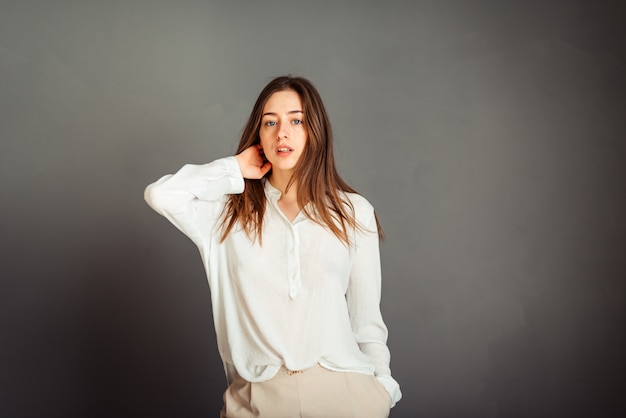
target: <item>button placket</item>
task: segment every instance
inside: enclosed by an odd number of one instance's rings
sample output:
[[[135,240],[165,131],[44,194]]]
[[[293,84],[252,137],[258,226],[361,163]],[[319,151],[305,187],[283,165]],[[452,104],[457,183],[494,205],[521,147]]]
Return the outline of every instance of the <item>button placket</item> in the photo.
[[[299,238],[296,227],[289,223],[289,227],[291,234],[290,248],[288,250],[288,270],[289,292],[290,299],[295,299],[301,294],[302,286],[300,274],[299,251]]]
[[[287,253],[287,270],[288,290],[290,299],[295,299],[301,294],[302,288],[300,273],[299,240],[298,234],[295,225],[291,223],[280,209],[278,205],[278,200],[282,194],[268,182],[265,186],[273,209],[286,225],[288,232],[286,238],[287,243],[286,247]],[[296,218],[301,217],[299,213]]]

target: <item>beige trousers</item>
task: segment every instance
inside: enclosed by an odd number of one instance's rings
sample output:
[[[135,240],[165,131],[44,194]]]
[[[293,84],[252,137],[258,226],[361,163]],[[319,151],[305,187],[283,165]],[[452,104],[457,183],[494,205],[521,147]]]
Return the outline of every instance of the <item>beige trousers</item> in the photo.
[[[219,418],[250,418],[254,417],[277,418],[388,418],[390,411],[391,398],[385,388],[374,376],[358,373],[336,372],[317,365],[304,371],[292,372],[283,367],[270,381],[254,383],[249,382],[237,375],[224,394],[224,405]]]

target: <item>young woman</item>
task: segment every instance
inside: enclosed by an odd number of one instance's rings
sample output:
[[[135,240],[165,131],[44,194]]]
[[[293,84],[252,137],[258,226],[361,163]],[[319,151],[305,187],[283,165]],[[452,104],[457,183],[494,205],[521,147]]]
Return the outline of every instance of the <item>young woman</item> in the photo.
[[[186,165],[175,174],[165,176],[145,189],[145,199],[153,209],[168,219],[199,247],[210,287],[218,348],[223,361],[228,382],[221,417],[332,417],[385,418],[401,396],[399,385],[390,374],[387,329],[380,314],[381,278],[379,247],[380,229],[372,206],[345,183],[336,171],[333,153],[331,126],[319,93],[307,79],[286,76],[273,79],[260,93],[245,127],[236,155],[202,165]]]

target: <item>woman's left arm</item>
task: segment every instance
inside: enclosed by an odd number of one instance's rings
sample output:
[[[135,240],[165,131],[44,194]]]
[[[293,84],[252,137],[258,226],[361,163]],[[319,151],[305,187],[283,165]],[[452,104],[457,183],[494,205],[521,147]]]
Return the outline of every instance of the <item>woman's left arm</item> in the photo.
[[[364,229],[356,232],[354,252],[349,284],[346,297],[354,335],[361,351],[370,358],[375,367],[375,375],[391,395],[392,408],[401,397],[399,385],[391,376],[390,363],[390,353],[386,343],[388,332],[380,311],[381,289],[381,270],[378,233],[376,220],[373,209],[370,205],[369,220],[363,224]]]

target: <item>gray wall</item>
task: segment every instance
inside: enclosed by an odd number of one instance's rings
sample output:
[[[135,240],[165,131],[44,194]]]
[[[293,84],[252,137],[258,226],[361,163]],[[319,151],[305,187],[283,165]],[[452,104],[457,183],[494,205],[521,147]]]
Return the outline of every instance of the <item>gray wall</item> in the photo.
[[[146,184],[188,162],[200,163],[231,154],[256,95],[271,77],[289,72],[309,77],[318,87],[327,103],[336,134],[339,166],[344,177],[376,206],[388,237],[382,248],[384,279],[382,311],[389,327],[393,370],[405,393],[391,417],[610,417],[625,412],[626,198],[626,54],[623,12],[617,2],[569,1],[467,1],[307,2],[42,0],[0,2],[0,333],[0,415],[4,417],[216,417],[225,382],[215,344],[207,284],[195,246],[144,204],[141,195]]]

